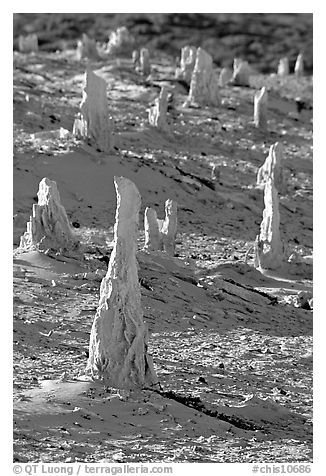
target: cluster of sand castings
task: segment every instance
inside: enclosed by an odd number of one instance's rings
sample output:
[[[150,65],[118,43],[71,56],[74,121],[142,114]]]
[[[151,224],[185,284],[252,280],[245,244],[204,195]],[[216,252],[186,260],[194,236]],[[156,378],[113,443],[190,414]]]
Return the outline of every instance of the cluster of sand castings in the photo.
[[[82,35],[82,39],[77,42],[77,46],[76,53],[77,59],[80,60],[85,58],[93,60],[99,60],[100,56],[97,47],[96,41],[94,39],[90,39],[85,33]]]
[[[109,263],[107,273],[101,283],[99,304],[90,335],[89,358],[86,371],[94,378],[104,380],[108,386],[125,389],[150,386],[157,383],[157,379],[151,357],[147,351],[148,331],[143,319],[140,285],[138,279],[137,262],[136,258],[138,221],[141,202],[140,194],[133,182],[123,177],[115,177],[114,181],[117,195],[117,203],[114,233],[114,244]]]
[[[106,53],[110,54],[121,55],[130,55],[133,49],[135,44],[135,40],[126,27],[118,27],[117,30],[110,33],[109,41],[106,47]]]
[[[163,251],[172,256],[175,254],[175,245],[177,229],[177,203],[169,198],[165,203],[165,216],[164,220],[158,219],[156,211],[154,209],[147,207],[144,216],[144,222],[145,242],[144,249],[148,251]]]
[[[32,215],[27,225],[27,230],[21,238],[18,250],[23,252],[36,250],[40,251],[53,250],[57,251],[74,249],[78,246],[78,241],[71,228],[65,209],[61,203],[58,189],[55,181],[52,181],[47,178],[43,178],[39,185],[39,189],[37,194],[38,198],[38,204],[33,204]]]
[[[85,83],[82,100],[80,107],[80,114],[75,120],[73,128],[73,134],[77,139],[89,140],[94,147],[103,152],[108,152],[112,150],[114,145],[113,140],[113,127],[109,112],[106,91],[107,85],[104,79],[99,77],[88,67],[85,76]]]
[[[196,59],[194,68],[192,73],[189,94],[185,105],[216,106],[220,104],[219,88],[218,83],[218,78],[216,74],[213,70],[213,63],[212,58],[206,51],[201,48],[198,48],[196,54]]]

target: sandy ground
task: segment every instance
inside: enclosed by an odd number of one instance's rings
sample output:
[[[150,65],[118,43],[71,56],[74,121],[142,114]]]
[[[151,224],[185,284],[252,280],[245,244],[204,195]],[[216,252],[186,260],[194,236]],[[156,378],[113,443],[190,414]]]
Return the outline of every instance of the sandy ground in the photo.
[[[113,59],[92,64],[94,71],[108,82],[108,101],[115,125],[116,149],[108,156],[72,139],[34,142],[29,134],[63,127],[70,130],[80,102],[85,62],[77,62],[72,51],[54,53],[14,54],[14,215],[13,242],[16,249],[29,217],[40,181],[44,176],[56,181],[66,211],[83,246],[83,252],[65,257],[32,252],[14,256],[14,461],[21,462],[164,462],[312,462],[312,310],[295,307],[298,291],[312,291],[312,264],[293,265],[287,272],[264,276],[253,267],[253,243],[263,216],[263,192],[255,187],[257,169],[265,161],[270,145],[278,141],[284,146],[284,164],[289,188],[280,198],[281,233],[289,254],[294,251],[306,256],[312,256],[312,77],[282,79],[257,74],[248,88],[229,86],[221,89],[222,105],[217,108],[183,108],[187,90],[174,79],[174,59],[158,52],[148,79],[135,74],[130,59]],[[87,381],[83,376],[88,354],[89,335],[99,296],[99,288],[111,252],[116,201],[113,180],[115,174],[133,179],[142,196],[138,259],[144,317],[150,332],[150,348],[162,388],[158,393],[151,390],[124,392]],[[146,206],[154,206],[161,218],[166,198],[178,201],[178,225],[177,257],[170,258],[161,253],[144,253],[143,213]],[[146,111],[164,84],[174,96],[169,113],[170,131],[166,134],[149,127]],[[270,90],[269,132],[261,133],[253,127],[253,95],[266,82]],[[211,166],[217,165],[221,174],[218,182],[211,181]],[[300,96],[305,106],[299,114],[294,99]]]

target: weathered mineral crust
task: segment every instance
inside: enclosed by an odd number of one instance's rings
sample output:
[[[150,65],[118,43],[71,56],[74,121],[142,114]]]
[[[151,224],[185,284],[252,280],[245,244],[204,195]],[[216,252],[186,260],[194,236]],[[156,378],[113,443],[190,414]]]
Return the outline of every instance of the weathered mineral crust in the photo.
[[[112,129],[112,121],[109,115],[108,105],[106,93],[106,81],[98,76],[88,68],[85,75],[85,84],[82,101],[80,105],[80,115],[75,120],[73,128],[73,135],[77,138],[90,141],[94,147],[104,152],[109,152],[114,147]]]
[[[38,51],[38,38],[36,34],[32,34],[25,36],[21,35],[19,36],[18,45],[19,51],[23,53],[27,53],[34,52]]]
[[[131,35],[126,27],[120,27],[115,31],[111,32],[107,46],[106,52],[109,54],[122,55],[130,55],[134,48],[135,44],[135,38]]]
[[[98,307],[91,331],[88,362],[86,372],[91,374],[93,378],[99,378],[114,387],[128,389],[153,385],[157,383],[157,379],[153,366],[151,356],[147,353],[148,332],[144,322],[141,304],[141,295],[138,277],[136,254],[137,248],[137,233],[139,212],[141,204],[140,195],[134,183],[123,177],[115,177],[114,180],[117,196],[116,218],[114,232],[114,245],[111,255],[106,276],[102,280],[100,291],[100,298]]]
[[[279,227],[280,223],[279,206],[278,192],[274,185],[273,180],[269,179],[265,185],[264,192],[264,200],[265,208],[263,212],[263,218],[260,229],[260,234],[256,237],[255,256],[255,266],[263,270],[274,270],[280,268],[284,262],[284,246],[281,240]]]
[[[137,71],[141,73],[143,75],[147,76],[150,74],[151,70],[151,68],[149,58],[149,50],[146,48],[141,48],[140,53],[139,59],[139,63],[137,69]]]
[[[303,76],[304,72],[304,68],[303,55],[304,54],[300,53],[297,58],[296,61],[294,69],[294,74],[298,77]]]
[[[38,204],[33,204],[32,215],[27,225],[27,230],[21,238],[19,248],[20,251],[28,251],[35,250],[44,251],[49,249],[57,251],[64,250],[70,250],[75,249],[78,245],[78,241],[71,228],[65,209],[61,204],[60,197],[57,187],[56,182],[52,181],[47,178],[43,178],[39,185],[38,196]]]
[[[186,46],[182,48],[181,53],[180,67],[176,69],[175,76],[176,78],[185,82],[189,85],[191,80],[192,73],[195,65],[196,59],[196,47],[190,46]]]
[[[195,104],[203,106],[215,106],[219,105],[220,101],[218,81],[218,78],[216,74],[213,70],[213,64],[212,57],[201,48],[197,48],[196,60],[190,83],[190,89],[186,104]]]
[[[278,66],[277,74],[282,77],[285,76],[289,75],[289,61],[287,57],[284,57],[280,59]]]
[[[263,165],[259,169],[257,175],[257,186],[263,186],[267,183],[269,179],[272,179],[275,187],[280,194],[286,193],[286,183],[283,170],[283,148],[281,143],[277,142],[270,146],[269,153]]]
[[[220,73],[218,82],[220,87],[224,87],[232,78],[233,74],[230,68],[223,68]]]
[[[82,39],[77,42],[77,46],[76,55],[78,60],[85,58],[93,60],[99,60],[100,56],[97,47],[96,42],[94,39],[90,39],[86,34],[82,34]]]
[[[267,128],[267,121],[268,99],[268,95],[267,91],[265,87],[264,87],[254,95],[254,123],[257,128],[263,128],[263,129]]]
[[[169,198],[165,203],[165,219],[161,220],[157,218],[156,211],[148,207],[146,208],[144,218],[145,244],[143,249],[150,251],[164,251],[173,257],[175,253],[175,244],[177,229],[177,203]]]
[[[233,73],[232,80],[231,80],[234,85],[243,86],[249,86],[250,84],[249,79],[252,74],[252,71],[247,61],[243,61],[242,59],[236,58],[234,59],[233,68]]]
[[[167,89],[163,86],[160,93],[159,97],[155,99],[155,105],[149,109],[149,121],[150,125],[158,128],[164,130],[168,129],[167,119],[168,95]]]

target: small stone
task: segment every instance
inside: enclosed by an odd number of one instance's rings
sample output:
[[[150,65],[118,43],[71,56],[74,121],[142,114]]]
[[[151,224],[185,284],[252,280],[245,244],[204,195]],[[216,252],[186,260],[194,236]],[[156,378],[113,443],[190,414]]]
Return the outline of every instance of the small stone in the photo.
[[[160,93],[159,97],[155,99],[155,105],[149,109],[149,122],[151,126],[156,127],[162,130],[167,130],[168,128],[167,119],[166,119],[168,104],[168,95],[166,87],[163,86]]]
[[[165,203],[165,219],[161,220],[157,218],[156,211],[148,207],[146,208],[144,218],[145,244],[143,249],[150,251],[164,251],[168,254],[174,256],[175,254],[175,247],[177,227],[177,203],[169,198]]]
[[[227,68],[223,68],[220,73],[218,82],[220,87],[223,87],[232,79],[233,75],[231,69]]]
[[[233,74],[231,82],[235,85],[240,86],[249,86],[250,84],[249,79],[252,74],[252,71],[247,61],[243,61],[243,60],[239,58],[235,58],[233,64]]]
[[[143,48],[140,50],[139,65],[137,69],[142,75],[147,76],[150,74],[151,68],[149,58],[149,51],[147,48]]]

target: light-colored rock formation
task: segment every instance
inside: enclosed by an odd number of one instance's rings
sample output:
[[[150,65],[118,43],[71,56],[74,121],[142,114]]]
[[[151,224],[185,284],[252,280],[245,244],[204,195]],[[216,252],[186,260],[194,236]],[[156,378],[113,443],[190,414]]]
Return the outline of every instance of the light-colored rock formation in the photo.
[[[195,65],[196,59],[196,47],[190,46],[186,46],[182,48],[181,53],[180,67],[176,69],[175,75],[176,79],[182,80],[189,84],[190,84],[191,80],[192,73]]]
[[[268,95],[267,91],[265,87],[264,87],[254,95],[254,123],[257,128],[267,128],[267,124],[268,102]]]
[[[77,247],[78,241],[71,228],[65,209],[61,204],[60,197],[57,187],[56,182],[52,181],[47,178],[43,178],[39,185],[38,196],[38,204],[33,204],[32,215],[27,225],[27,230],[21,238],[19,248],[20,251],[26,251],[35,250],[44,251],[48,249],[59,251],[60,250],[70,250]]]
[[[140,53],[139,60],[139,64],[137,70],[143,75],[147,76],[150,74],[151,68],[149,58],[149,50],[146,48],[141,48]]]
[[[77,44],[76,55],[78,60],[85,58],[93,60],[99,60],[100,56],[97,47],[96,42],[94,39],[90,39],[85,32],[82,36],[82,39],[77,42]]]
[[[160,93],[159,97],[155,99],[155,105],[149,109],[149,121],[150,125],[158,128],[164,130],[168,129],[167,119],[168,95],[167,88],[163,86]]]
[[[233,74],[230,68],[223,68],[220,73],[218,83],[220,87],[224,87],[232,78]]]
[[[289,61],[287,57],[284,57],[280,59],[278,66],[277,74],[283,77],[289,75]]]
[[[164,251],[168,254],[174,256],[175,252],[175,244],[177,229],[177,203],[169,198],[165,203],[165,219],[163,220],[157,218],[156,211],[148,207],[146,208],[144,218],[145,242],[144,249],[151,251]]]
[[[25,36],[21,35],[19,36],[18,45],[19,51],[23,53],[27,53],[34,52],[38,51],[38,38],[36,34],[32,34]]]
[[[233,73],[232,80],[231,80],[234,85],[243,86],[249,86],[250,84],[249,79],[252,73],[252,71],[247,61],[244,61],[238,58],[235,58],[233,64]]]
[[[122,55],[127,54],[125,55],[130,55],[134,48],[135,44],[135,40],[126,27],[120,27],[115,31],[111,32],[107,46],[106,52],[109,54]]]
[[[91,374],[93,378],[102,379],[106,384],[117,388],[126,389],[149,386],[157,383],[157,379],[150,356],[147,351],[148,332],[143,319],[140,286],[138,280],[136,253],[137,249],[137,233],[139,212],[141,204],[141,197],[134,183],[123,177],[115,177],[114,180],[117,196],[116,220],[114,230],[114,244],[109,263],[107,273],[101,284],[99,304],[90,335],[89,357],[86,372]]]
[[[281,240],[279,227],[280,223],[279,206],[278,192],[274,185],[273,180],[269,179],[265,185],[264,192],[264,200],[265,208],[263,212],[263,219],[260,228],[260,234],[256,237],[255,256],[255,266],[265,270],[274,270],[280,268],[284,261],[284,246]]]
[[[134,50],[132,53],[132,60],[135,70],[139,65],[140,55],[139,50]]]
[[[78,138],[91,141],[92,145],[101,151],[105,152],[109,152],[113,147],[112,121],[109,115],[108,105],[106,93],[106,81],[98,76],[88,68],[85,75],[85,84],[82,101],[80,107],[80,113],[79,117],[75,119],[73,130],[73,135]]]
[[[304,72],[304,68],[303,55],[304,54],[300,53],[297,58],[296,61],[294,69],[294,74],[298,77],[303,76]]]
[[[272,179],[275,187],[280,194],[286,193],[286,184],[284,175],[283,170],[283,148],[281,143],[277,142],[270,146],[269,153],[263,165],[259,169],[257,175],[257,186],[263,186],[267,183],[269,179]]]
[[[219,105],[220,101],[218,81],[218,78],[216,74],[213,70],[213,64],[212,57],[201,48],[197,48],[196,60],[190,83],[190,89],[186,104],[195,104],[203,106],[206,105],[211,106],[215,106]]]

